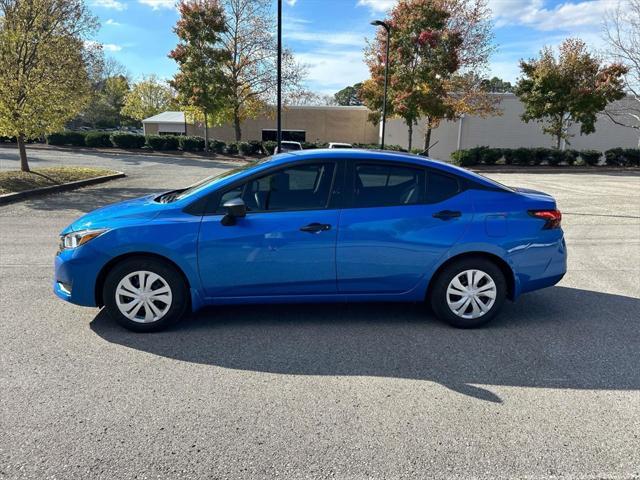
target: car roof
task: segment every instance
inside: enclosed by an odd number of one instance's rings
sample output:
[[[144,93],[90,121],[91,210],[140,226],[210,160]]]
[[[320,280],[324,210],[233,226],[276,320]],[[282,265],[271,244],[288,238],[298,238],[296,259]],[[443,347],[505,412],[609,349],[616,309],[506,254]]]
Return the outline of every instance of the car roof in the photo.
[[[414,164],[425,167],[430,167],[441,171],[459,176],[492,188],[499,188],[510,192],[509,188],[502,185],[474,172],[439,160],[435,160],[430,158],[409,153],[390,151],[359,149],[330,149],[310,149],[295,151],[290,151],[275,155],[270,161],[266,162],[271,166],[289,163],[296,160],[329,159],[344,159],[394,161]]]

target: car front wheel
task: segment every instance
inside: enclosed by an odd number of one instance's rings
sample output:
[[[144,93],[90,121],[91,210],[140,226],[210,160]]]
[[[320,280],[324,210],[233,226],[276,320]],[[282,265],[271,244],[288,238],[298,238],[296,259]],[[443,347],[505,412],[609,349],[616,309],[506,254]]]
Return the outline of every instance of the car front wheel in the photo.
[[[135,258],[118,263],[108,274],[104,283],[103,297],[106,309],[110,316],[127,329],[139,332],[149,332],[162,330],[182,317],[187,309],[187,289],[184,279],[173,267],[161,261],[150,258]]]
[[[489,260],[482,258],[468,258],[453,263],[445,268],[437,277],[431,291],[431,304],[434,311],[439,318],[458,328],[471,328],[481,326],[493,318],[500,310],[506,297],[507,285],[504,275],[498,266]]]

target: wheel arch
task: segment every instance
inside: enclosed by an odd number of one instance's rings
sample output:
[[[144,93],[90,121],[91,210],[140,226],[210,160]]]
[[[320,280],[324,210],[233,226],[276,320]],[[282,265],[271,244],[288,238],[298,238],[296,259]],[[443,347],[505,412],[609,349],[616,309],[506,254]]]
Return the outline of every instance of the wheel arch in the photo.
[[[156,253],[142,252],[129,252],[117,256],[108,261],[102,268],[99,273],[96,280],[94,293],[97,306],[101,307],[104,306],[103,291],[106,278],[110,270],[117,264],[132,258],[146,258],[160,261],[172,267],[182,276],[188,291],[191,290],[191,284],[187,276],[181,267],[176,263],[167,257]]]
[[[474,258],[483,258],[492,262],[498,266],[504,275],[507,283],[507,298],[513,300],[516,295],[516,279],[514,271],[506,261],[498,255],[484,251],[468,251],[452,256],[442,263],[434,272],[431,277],[426,291],[425,298],[429,298],[429,296],[437,278],[443,270],[453,263],[463,259]]]

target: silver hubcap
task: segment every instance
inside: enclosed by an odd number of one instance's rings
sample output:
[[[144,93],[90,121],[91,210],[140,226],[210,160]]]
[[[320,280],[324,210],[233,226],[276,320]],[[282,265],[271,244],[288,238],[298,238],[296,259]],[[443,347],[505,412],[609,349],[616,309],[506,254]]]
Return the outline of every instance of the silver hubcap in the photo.
[[[467,270],[457,274],[449,284],[446,294],[448,306],[454,314],[462,318],[469,319],[473,319],[478,318],[486,314],[494,305],[497,293],[497,288],[493,280],[487,273],[480,270]]]
[[[148,271],[136,271],[124,277],[117,286],[115,296],[117,305],[121,313],[130,320],[141,323],[148,323],[160,320],[170,309],[172,301],[172,292],[167,282],[158,274]]]

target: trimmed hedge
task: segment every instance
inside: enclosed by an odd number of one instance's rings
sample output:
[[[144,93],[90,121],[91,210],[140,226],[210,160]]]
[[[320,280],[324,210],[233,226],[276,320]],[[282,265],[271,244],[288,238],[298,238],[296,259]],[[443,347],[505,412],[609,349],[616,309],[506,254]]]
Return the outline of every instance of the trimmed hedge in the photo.
[[[628,166],[640,166],[640,148],[630,149],[615,148],[606,151],[604,154],[607,166],[608,165],[625,167]]]
[[[493,165],[502,159],[505,165],[520,165],[524,166],[537,165],[557,166],[561,164],[576,165],[580,158],[582,165],[593,166],[600,165],[600,160],[603,154],[596,150],[585,150],[581,151],[571,150],[562,151],[552,148],[539,147],[535,148],[518,148],[514,149],[504,148],[476,147],[468,149],[459,150],[452,153],[451,157],[452,163],[460,166]],[[607,166],[617,166],[621,167],[632,166],[640,166],[640,149],[628,149],[616,148],[605,151],[604,155]]]
[[[112,147],[112,145],[109,132],[91,131],[86,133],[84,140],[85,146],[90,147],[99,148]]]
[[[142,148],[145,144],[146,139],[143,135],[121,132],[111,133],[110,139],[113,146],[120,148],[127,149],[137,149]]]
[[[238,144],[234,143],[229,143],[231,144],[227,144],[226,149],[226,153],[230,155],[234,155],[238,154],[239,149],[238,148]],[[238,142],[241,143],[243,142]]]
[[[155,150],[178,150],[179,144],[179,136],[169,135],[150,135],[146,137],[146,145],[151,148]]]
[[[580,156],[585,164],[585,165],[594,166],[598,165],[602,153],[598,151],[594,150],[584,150],[580,152]]]
[[[184,151],[199,151],[203,150],[205,145],[203,137],[191,136],[179,136],[179,147]]]
[[[215,153],[218,154],[223,154],[225,150],[226,146],[226,143],[222,141],[218,140],[210,140],[209,143],[209,149]]]
[[[85,146],[85,132],[64,131],[46,135],[46,143],[50,145],[56,145],[61,146],[65,145],[78,146]]]

